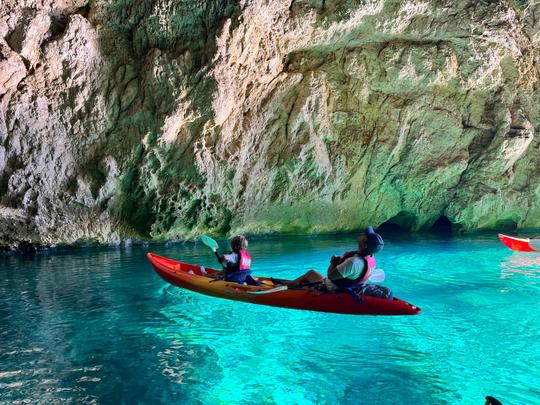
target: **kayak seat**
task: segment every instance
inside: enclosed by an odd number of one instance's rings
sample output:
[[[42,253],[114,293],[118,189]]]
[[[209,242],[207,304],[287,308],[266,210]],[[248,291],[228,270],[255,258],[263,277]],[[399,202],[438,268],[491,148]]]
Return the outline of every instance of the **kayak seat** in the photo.
[[[235,272],[227,273],[225,276],[225,281],[228,281],[237,283],[242,284],[246,283],[248,285],[256,286],[261,285],[259,281],[254,279],[251,275],[251,270],[241,270]]]

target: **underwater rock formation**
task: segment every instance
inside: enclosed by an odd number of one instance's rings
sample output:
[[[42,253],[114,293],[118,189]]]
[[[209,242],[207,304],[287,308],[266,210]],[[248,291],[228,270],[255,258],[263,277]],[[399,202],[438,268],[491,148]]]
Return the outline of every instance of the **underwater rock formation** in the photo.
[[[427,229],[443,220],[460,229],[540,226],[540,186],[538,58],[540,5],[508,1],[315,1],[164,0],[159,2],[120,0],[6,0],[0,8],[0,246],[15,247],[22,242],[44,245],[85,241],[115,241],[131,236],[146,238],[177,238],[204,232],[223,234],[231,232],[320,232],[355,229],[365,225],[394,224],[409,230]]]

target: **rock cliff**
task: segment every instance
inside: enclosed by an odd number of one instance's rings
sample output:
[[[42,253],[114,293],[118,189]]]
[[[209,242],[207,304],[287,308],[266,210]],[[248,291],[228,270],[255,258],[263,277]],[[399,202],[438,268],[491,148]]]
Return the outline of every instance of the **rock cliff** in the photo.
[[[319,232],[354,229],[366,225],[395,224],[410,230],[426,229],[444,221],[464,230],[503,227],[540,227],[540,169],[539,50],[540,5],[509,1],[279,0],[272,1],[192,0],[5,0],[0,7],[0,246],[15,247],[22,243],[43,244],[116,241],[125,237],[177,238],[203,232]]]

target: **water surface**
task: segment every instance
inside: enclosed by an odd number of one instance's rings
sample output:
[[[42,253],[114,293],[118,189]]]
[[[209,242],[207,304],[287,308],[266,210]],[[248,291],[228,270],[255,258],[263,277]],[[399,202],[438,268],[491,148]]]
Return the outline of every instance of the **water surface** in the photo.
[[[125,248],[90,248],[26,257],[0,257],[0,403],[51,402],[108,403],[256,404],[483,404],[484,395],[493,395],[506,404],[540,404],[540,255],[510,252],[492,235],[445,239],[389,239],[378,260],[387,275],[384,285],[391,287],[397,296],[423,308],[422,315],[410,317],[380,317],[328,314],[267,307],[208,297],[167,285],[153,271],[145,257],[147,251],[212,267],[215,259],[204,245],[192,243]],[[322,237],[293,237],[252,240],[250,247],[256,274],[293,278],[311,267],[325,272],[330,256],[355,248],[352,235],[331,235]]]

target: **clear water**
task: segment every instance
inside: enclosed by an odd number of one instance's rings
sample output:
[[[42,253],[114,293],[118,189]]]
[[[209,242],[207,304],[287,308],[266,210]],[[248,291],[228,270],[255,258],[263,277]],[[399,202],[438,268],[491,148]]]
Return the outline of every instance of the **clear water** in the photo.
[[[400,297],[423,308],[422,315],[411,317],[379,317],[338,315],[266,307],[208,297],[167,285],[155,274],[144,256],[148,250],[189,262],[214,265],[213,257],[204,246],[195,244],[107,249],[76,250],[27,258],[16,257],[0,258],[0,403],[25,402],[235,404],[483,404],[485,395],[493,395],[506,404],[540,404],[540,255],[512,253],[490,235],[448,239],[389,239],[378,264],[388,273],[385,283]],[[355,247],[351,235],[329,236],[255,240],[250,247],[256,274],[293,277],[310,268],[325,270],[329,257]]]

